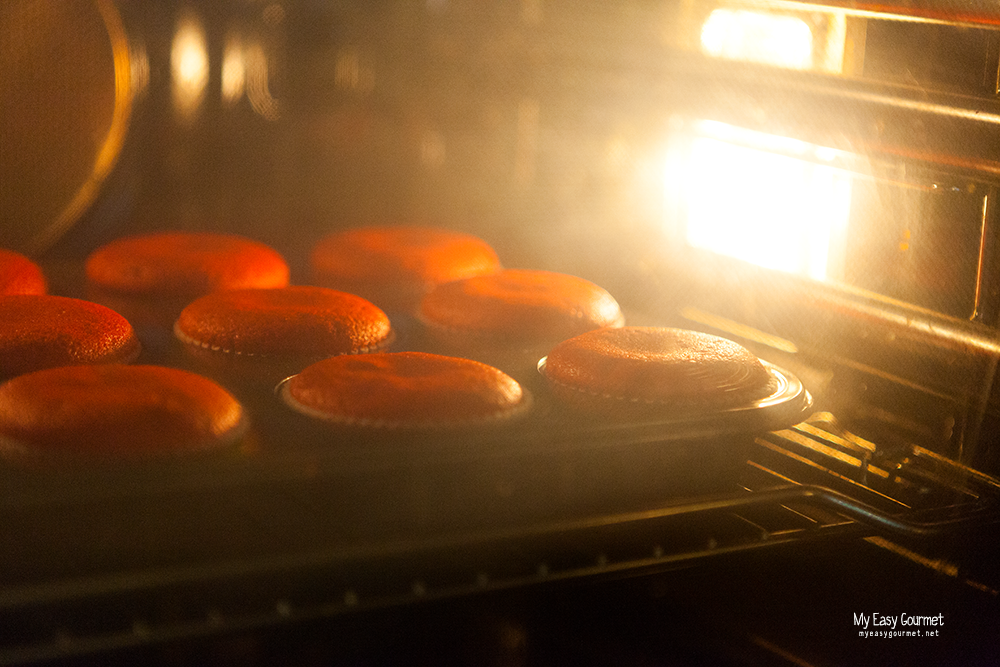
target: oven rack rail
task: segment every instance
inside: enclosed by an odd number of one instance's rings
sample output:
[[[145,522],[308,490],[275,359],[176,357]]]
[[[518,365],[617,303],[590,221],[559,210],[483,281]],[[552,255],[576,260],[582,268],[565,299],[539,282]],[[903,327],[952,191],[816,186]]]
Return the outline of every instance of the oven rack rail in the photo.
[[[126,572],[112,576],[0,591],[0,627],[8,628],[0,642],[0,664],[24,664],[242,631],[424,602],[562,582],[639,575],[682,568],[751,550],[773,549],[822,540],[867,538],[920,544],[942,536],[953,536],[999,521],[1000,481],[917,447],[889,453],[841,429],[831,415],[821,412],[795,427],[763,435],[747,465],[742,488],[731,494],[680,501],[646,510],[541,523],[530,526],[364,545],[250,562],[234,562],[150,572]]]

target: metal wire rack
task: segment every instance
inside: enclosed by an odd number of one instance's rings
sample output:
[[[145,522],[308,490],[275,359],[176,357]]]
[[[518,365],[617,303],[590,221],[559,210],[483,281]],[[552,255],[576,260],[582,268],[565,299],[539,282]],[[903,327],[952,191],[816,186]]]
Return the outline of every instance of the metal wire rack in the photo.
[[[1000,481],[917,447],[889,453],[839,428],[831,415],[821,412],[803,423],[759,437],[742,474],[741,486],[728,494],[684,500],[638,510],[506,527],[376,541],[356,541],[337,548],[298,551],[291,555],[235,559],[216,563],[136,571],[0,589],[0,622],[7,629],[0,650],[0,663],[13,664],[253,628],[439,599],[592,578],[630,576],[686,567],[748,550],[777,549],[805,541],[862,538],[881,540],[924,540],[997,521]]]

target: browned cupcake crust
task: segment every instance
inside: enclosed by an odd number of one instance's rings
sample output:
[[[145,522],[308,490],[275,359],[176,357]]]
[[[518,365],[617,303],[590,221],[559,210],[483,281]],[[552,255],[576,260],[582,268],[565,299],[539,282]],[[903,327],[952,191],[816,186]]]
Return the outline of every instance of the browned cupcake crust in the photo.
[[[653,412],[696,408],[715,409],[740,405],[767,396],[771,390],[771,376],[757,357],[735,342],[713,335],[680,329],[649,327],[624,327],[591,331],[563,342],[551,350],[545,361],[544,375],[555,396],[574,406],[614,413],[627,405]]]
[[[536,270],[509,269],[493,274],[442,284],[428,294],[422,302],[419,314],[421,321],[433,329],[468,335],[498,338],[510,343],[562,340],[596,328],[622,326],[624,318],[618,303],[607,291],[591,282],[572,275]]]
[[[434,227],[403,225],[356,228],[328,235],[318,242],[309,258],[315,284],[362,295],[383,308],[413,310],[427,291],[442,283],[498,271],[502,267],[495,251],[484,241],[472,235]]]
[[[289,281],[289,269],[283,257],[267,245],[241,236],[203,232],[164,232],[122,238],[112,242],[93,252],[86,262],[86,275],[90,288],[102,291],[139,297],[196,297],[220,289],[285,287]]]
[[[65,365],[88,364],[130,363],[138,357],[141,346],[132,326],[123,316],[101,305],[78,299],[49,295],[0,295],[0,379],[42,369]]]
[[[293,409],[315,418],[346,425],[388,428],[450,427],[503,421],[523,412],[528,406],[527,395],[516,381],[497,369],[471,360],[417,352],[401,352],[330,358],[311,365],[283,385],[283,398]]]
[[[0,295],[17,294],[45,294],[48,288],[47,281],[41,268],[28,258],[18,253],[0,248]]]
[[[221,387],[204,377],[171,368],[147,366],[104,365],[60,367],[23,375],[0,385],[0,455],[16,458],[41,458],[65,456],[102,457],[135,457],[210,450],[232,443],[243,432],[244,416],[242,406]]]
[[[315,359],[336,355],[372,352],[389,344],[392,339],[391,323],[385,313],[368,301],[358,296],[325,288],[310,286],[295,286],[278,289],[248,289],[219,291],[202,297],[189,304],[181,313],[175,325],[175,334],[185,344],[210,352],[226,355],[263,358],[297,356]]]

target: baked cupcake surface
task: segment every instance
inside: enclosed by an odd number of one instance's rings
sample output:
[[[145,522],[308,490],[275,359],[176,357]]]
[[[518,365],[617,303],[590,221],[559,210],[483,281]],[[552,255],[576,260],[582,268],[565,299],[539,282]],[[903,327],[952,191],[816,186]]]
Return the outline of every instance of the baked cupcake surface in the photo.
[[[289,269],[283,257],[267,245],[241,236],[203,232],[165,232],[121,238],[92,252],[86,263],[86,277],[91,287],[114,293],[140,297],[195,297],[221,289],[285,287],[289,281]]]
[[[417,352],[399,352],[347,357],[336,357],[317,362],[290,379],[282,387],[282,397],[290,407],[312,417],[346,425],[392,428],[453,427],[506,420],[522,412],[528,407],[528,398],[519,383],[498,369],[471,360]]]
[[[9,457],[86,456],[123,456],[128,457],[209,450],[232,443],[243,432],[244,414],[241,405],[221,387],[206,378],[180,370],[154,366],[105,365],[101,366],[70,366],[43,370],[18,377],[0,385],[0,453]]]
[[[511,344],[542,341],[559,341],[596,328],[622,326],[624,318],[618,303],[607,291],[591,282],[572,275],[536,270],[507,269],[490,275],[479,276],[440,285],[428,294],[421,303],[419,314],[420,320],[433,329],[453,333],[500,339]]]
[[[0,295],[17,294],[45,294],[47,290],[47,281],[41,268],[28,258],[18,253],[0,248]]]
[[[653,413],[668,413],[673,410],[718,409],[742,405],[767,396],[772,388],[770,375],[758,358],[745,348],[730,340],[704,333],[680,329],[649,327],[625,327],[595,330],[562,342],[550,351],[544,363],[544,377],[555,395],[572,406],[611,414],[628,413],[638,410]]]
[[[315,284],[358,294],[389,310],[412,311],[426,292],[438,284],[497,271],[502,267],[494,249],[484,241],[472,235],[433,227],[413,226],[385,226],[356,228],[328,235],[317,243],[309,259]]]
[[[383,311],[362,297],[326,288],[311,286],[294,286],[277,289],[251,289],[218,291],[195,300],[182,311],[174,327],[176,337],[203,358],[238,363],[273,362],[294,372],[315,360],[336,355],[366,353],[381,349],[391,343],[393,334],[389,319]]]
[[[130,323],[118,313],[99,304],[72,298],[50,295],[0,295],[0,379],[51,367],[81,364],[131,363],[139,356],[141,345]]]

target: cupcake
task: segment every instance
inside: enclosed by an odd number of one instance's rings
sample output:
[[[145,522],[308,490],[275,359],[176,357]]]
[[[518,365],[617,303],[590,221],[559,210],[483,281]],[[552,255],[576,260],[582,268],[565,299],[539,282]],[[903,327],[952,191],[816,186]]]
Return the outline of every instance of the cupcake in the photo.
[[[279,288],[289,283],[289,268],[281,255],[266,245],[240,236],[200,232],[164,232],[122,238],[101,247],[88,257],[85,268],[89,297],[122,313],[143,333],[144,341],[162,344],[170,339],[170,330],[180,311],[195,298],[218,290],[244,288]]]
[[[20,294],[0,296],[0,378],[6,378],[50,367],[83,364],[131,363],[139,356],[141,346],[133,328],[125,318],[105,306],[82,300],[58,296]]]
[[[486,242],[474,236],[440,228],[413,226],[359,227],[332,234],[320,240],[313,250],[310,261],[314,284],[362,295],[389,312],[412,313],[423,296],[435,286],[450,281],[496,272],[501,268],[497,255]]]
[[[19,294],[29,294],[38,295],[47,293],[47,281],[42,270],[33,261],[18,253],[0,248],[0,295]]]
[[[497,369],[475,361],[418,352],[400,352],[336,357],[317,362],[291,378],[281,386],[281,398],[295,411],[316,419],[345,426],[380,429],[444,429],[504,422],[524,412],[529,405],[528,395],[517,381]]]
[[[533,374],[537,360],[558,342],[596,328],[623,326],[624,318],[618,303],[607,291],[589,281],[571,275],[535,270],[508,269],[492,274],[455,281],[438,286],[422,300],[418,317],[426,329],[430,348],[437,352],[465,356],[489,363],[522,377],[527,373]]]
[[[383,349],[393,341],[393,332],[387,315],[370,302],[356,295],[316,286],[294,286],[278,289],[248,289],[219,291],[199,298],[183,309],[174,326],[175,335],[201,367],[228,377],[274,383],[320,359],[337,355],[369,353]]]
[[[151,366],[104,365],[100,366],[71,366],[48,369],[20,376],[0,385],[0,456],[21,460],[40,460],[122,458],[137,458],[209,451],[234,443],[244,431],[245,421],[241,405],[227,392],[210,380],[181,370]]]
[[[755,355],[735,342],[705,333],[671,328],[645,327],[603,328],[585,333],[561,343],[553,348],[545,360],[542,369],[548,387],[559,402],[576,410],[602,417],[633,418],[639,416],[668,416],[700,412],[707,413],[747,405],[768,396],[775,389],[771,375]]]

